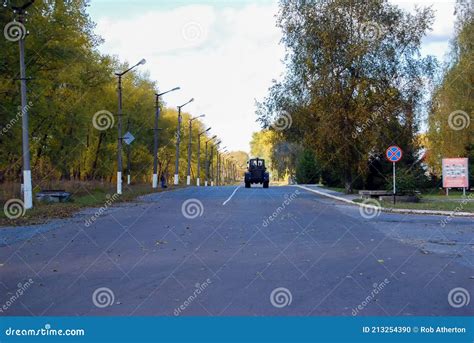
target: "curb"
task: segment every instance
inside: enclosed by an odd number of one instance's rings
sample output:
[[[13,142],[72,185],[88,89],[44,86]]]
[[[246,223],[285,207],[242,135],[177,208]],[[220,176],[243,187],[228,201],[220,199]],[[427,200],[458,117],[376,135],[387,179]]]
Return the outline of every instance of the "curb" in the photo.
[[[307,187],[299,185],[293,185],[293,186],[324,196],[353,205],[366,208],[375,209],[379,209],[384,212],[395,213],[409,214],[430,215],[441,215],[451,217],[474,217],[474,213],[464,212],[448,211],[428,210],[406,209],[399,209],[380,207],[375,206],[362,203],[355,202],[351,200],[323,192]]]

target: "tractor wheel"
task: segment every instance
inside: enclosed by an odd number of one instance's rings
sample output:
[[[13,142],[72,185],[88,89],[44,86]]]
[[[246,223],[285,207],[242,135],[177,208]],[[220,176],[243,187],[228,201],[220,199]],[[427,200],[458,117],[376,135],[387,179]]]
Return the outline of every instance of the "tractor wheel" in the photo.
[[[265,182],[263,182],[263,188],[268,188],[269,186],[269,182],[267,181]]]
[[[250,182],[245,182],[245,188],[250,188],[251,186],[250,187]]]

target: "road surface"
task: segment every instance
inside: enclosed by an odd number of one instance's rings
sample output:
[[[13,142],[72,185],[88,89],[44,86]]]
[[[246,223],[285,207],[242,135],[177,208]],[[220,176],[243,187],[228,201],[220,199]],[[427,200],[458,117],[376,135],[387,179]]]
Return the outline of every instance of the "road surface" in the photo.
[[[33,228],[5,228],[0,230],[0,268],[1,274],[0,315],[89,315],[228,316],[243,315],[247,316],[408,315],[474,315],[473,301],[469,301],[474,286],[473,247],[474,227],[472,218],[453,219],[444,228],[440,226],[441,217],[392,214],[362,215],[358,207],[339,203],[292,186],[248,189],[229,185],[225,187],[194,187],[145,196],[133,203],[114,206],[104,211],[89,209],[72,218]]]

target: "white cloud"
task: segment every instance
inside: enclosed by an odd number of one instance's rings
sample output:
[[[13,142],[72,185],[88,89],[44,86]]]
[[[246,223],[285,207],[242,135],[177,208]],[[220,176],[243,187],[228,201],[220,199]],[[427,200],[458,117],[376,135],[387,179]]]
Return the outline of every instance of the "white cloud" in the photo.
[[[220,8],[204,5],[183,6],[165,11],[154,11],[138,16],[116,20],[104,16],[97,21],[97,33],[106,39],[101,51],[117,55],[122,59],[133,63],[143,57],[147,59],[147,64],[142,67],[150,72],[152,79],[157,80],[160,91],[180,85],[182,90],[166,96],[165,100],[171,107],[186,101],[191,96],[197,100],[185,108],[195,115],[206,113],[206,123],[213,127],[212,132],[222,138],[224,144],[233,150],[241,149],[247,151],[252,132],[260,129],[255,122],[254,98],[261,99],[266,93],[272,79],[278,77],[283,69],[280,61],[283,57],[283,48],[278,44],[281,35],[275,24],[276,5],[264,5],[251,4],[236,8]]]
[[[231,150],[248,150],[251,133],[259,129],[256,123],[254,99],[263,99],[273,78],[278,78],[283,71],[281,60],[285,51],[279,44],[281,33],[275,26],[275,15],[278,11],[277,3],[255,4],[244,2],[238,6],[188,5],[169,7],[164,10],[150,10],[141,14],[137,10],[127,16],[114,14],[94,15],[97,25],[97,33],[105,39],[105,44],[100,48],[103,52],[118,55],[120,59],[134,63],[144,57],[148,63],[140,68],[149,71],[152,79],[156,80],[161,91],[181,85],[181,91],[166,95],[165,100],[169,106],[176,106],[193,97],[197,100],[185,108],[194,115],[206,114],[205,121]],[[454,17],[454,1],[414,1],[393,0],[395,4],[412,11],[415,5],[424,6],[432,5],[436,12],[436,19],[432,31],[424,41],[422,52],[442,58],[448,48],[447,37],[452,37]]]

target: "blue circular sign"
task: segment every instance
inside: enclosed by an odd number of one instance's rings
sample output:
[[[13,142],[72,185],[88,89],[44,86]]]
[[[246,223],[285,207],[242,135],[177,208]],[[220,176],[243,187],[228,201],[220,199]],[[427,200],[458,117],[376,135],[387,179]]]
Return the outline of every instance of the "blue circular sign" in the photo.
[[[400,161],[403,155],[401,148],[395,145],[394,146],[390,146],[386,151],[386,157],[388,161],[392,162],[396,162]]]

